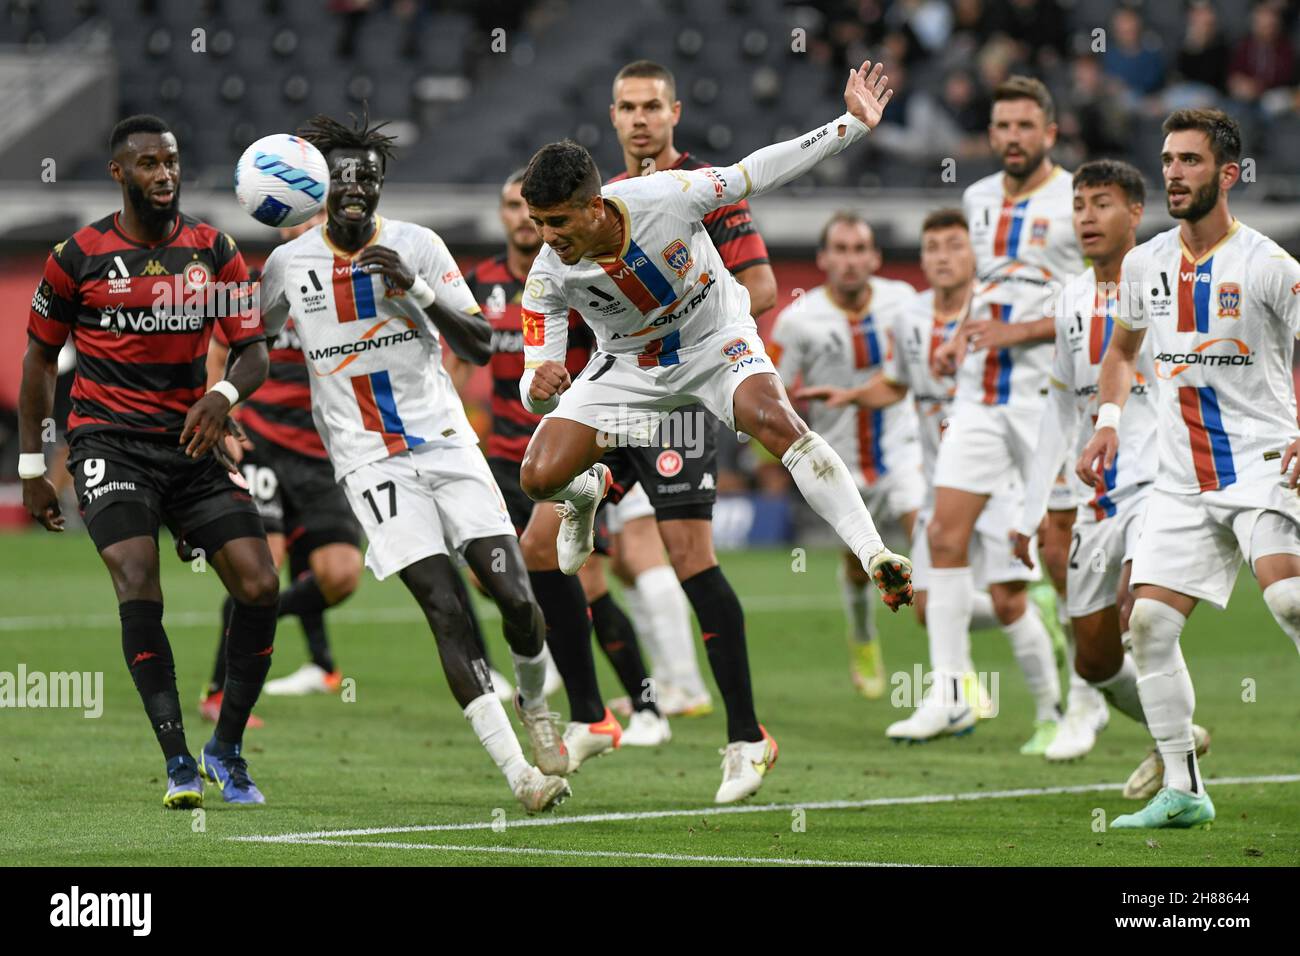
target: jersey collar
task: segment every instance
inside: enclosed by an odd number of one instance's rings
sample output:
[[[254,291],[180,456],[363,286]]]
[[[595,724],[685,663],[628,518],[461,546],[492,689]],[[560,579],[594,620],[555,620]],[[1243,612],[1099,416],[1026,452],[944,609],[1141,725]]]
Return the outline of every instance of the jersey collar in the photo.
[[[619,215],[623,231],[623,239],[621,248],[617,254],[604,256],[590,257],[590,261],[598,262],[608,262],[620,260],[626,255],[630,246],[632,233],[630,219],[630,213],[624,203],[618,198],[606,195],[602,197],[606,203],[611,204]]]
[[[361,253],[365,248],[376,243],[383,228],[383,218],[376,214],[374,221],[375,227],[371,236],[363,246],[354,252],[348,252],[340,249],[331,242],[327,231],[328,221],[320,224],[320,236],[326,247],[335,255],[341,258],[351,260]]]
[[[179,234],[184,225],[182,214],[178,210],[174,228],[165,238],[153,243],[142,242],[132,237],[122,229],[119,222],[120,212],[115,212],[112,217],[111,228],[120,238],[138,248],[151,249],[166,245],[173,241]]]
[[[1241,223],[1234,217],[1229,229],[1220,240],[1198,258],[1194,257],[1184,242],[1180,230],[1179,239],[1179,245],[1183,258],[1196,265],[1200,265],[1207,261],[1225,244],[1236,234]]]
[[[1053,164],[1052,169],[1047,178],[1035,188],[1011,197],[1006,191],[1006,173],[1002,172],[1002,192],[1004,201],[1011,201],[1018,203],[1035,195],[1050,185],[1063,170],[1059,165]]]

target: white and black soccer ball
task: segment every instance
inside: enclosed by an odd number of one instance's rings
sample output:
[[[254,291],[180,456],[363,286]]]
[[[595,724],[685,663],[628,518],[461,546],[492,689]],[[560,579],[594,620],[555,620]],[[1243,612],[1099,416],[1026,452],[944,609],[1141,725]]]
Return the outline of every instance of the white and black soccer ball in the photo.
[[[308,220],[323,207],[329,186],[328,164],[319,150],[305,139],[289,134],[272,134],[259,139],[247,148],[237,163],[234,180],[235,191],[240,206],[258,221],[273,227],[292,227]]]

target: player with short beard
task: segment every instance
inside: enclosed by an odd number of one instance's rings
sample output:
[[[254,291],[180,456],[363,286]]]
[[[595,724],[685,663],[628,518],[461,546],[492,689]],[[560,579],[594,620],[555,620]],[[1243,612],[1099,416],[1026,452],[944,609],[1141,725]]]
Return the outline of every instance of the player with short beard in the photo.
[[[1092,266],[1066,284],[1056,311],[1056,350],[1047,405],[1036,444],[1038,453],[1026,485],[1025,502],[1014,543],[1018,558],[1032,568],[1031,536],[1040,524],[1054,477],[1053,462],[1072,444],[1076,455],[1090,439],[1096,414],[1096,392],[1102,357],[1113,332],[1120,299],[1120,265],[1134,245],[1146,195],[1141,174],[1127,162],[1100,160],[1083,164],[1074,175],[1075,232]],[[1145,724],[1132,657],[1124,649],[1133,597],[1128,585],[1133,557],[1156,468],[1155,376],[1148,347],[1143,349],[1122,424],[1123,451],[1090,501],[1080,505],[1073,529],[1067,596],[1076,653],[1070,667],[1128,717]],[[1074,760],[1089,753],[1109,720],[1109,708],[1073,693],[1057,736],[1045,751],[1048,761]],[[1159,787],[1159,777],[1134,775],[1124,793],[1134,799],[1150,799]],[[1196,727],[1198,753],[1208,748],[1208,733]]]
[[[1300,444],[1292,368],[1295,338],[1300,332],[1300,264],[1273,241],[1231,216],[1227,194],[1240,178],[1241,134],[1236,121],[1218,109],[1183,109],[1166,117],[1161,161],[1169,214],[1180,223],[1130,251],[1122,262],[1120,288],[1125,297],[1100,369],[1096,430],[1078,459],[1078,475],[1101,491],[1122,447],[1119,427],[1144,341],[1150,336],[1155,367],[1158,467],[1131,570],[1134,599],[1129,621],[1139,697],[1157,748],[1152,770],[1163,764],[1163,787],[1143,810],[1113,819],[1111,828],[1206,827],[1216,814],[1198,770],[1193,687],[1178,641],[1187,619],[1200,600],[1225,609],[1243,559],[1247,559],[1274,619],[1300,650]]]
[[[49,531],[64,530],[57,499],[44,473],[41,424],[50,415],[58,351],[71,336],[79,354],[69,423],[69,461],[86,527],[111,577],[119,607],[124,657],[166,761],[168,785],[163,805],[174,810],[202,806],[204,777],[220,787],[225,802],[264,803],[241,754],[243,733],[268,671],[276,626],[278,580],[259,515],[240,478],[235,481],[216,457],[231,406],[257,389],[267,375],[268,357],[262,326],[246,300],[248,272],[231,238],[179,210],[180,152],[169,126],[155,116],[137,115],[118,122],[110,137],[109,173],[122,189],[122,210],[85,227],[54,248],[31,306],[20,396],[20,472],[26,509]],[[157,532],[165,520],[176,539],[185,538],[207,558],[235,603],[229,619],[228,680],[214,733],[196,762],[186,746],[172,648],[164,629]],[[207,388],[204,361],[215,325],[220,325],[232,348],[225,379]],[[178,304],[174,313],[159,310],[159,287],[178,280],[201,308],[196,314]]]

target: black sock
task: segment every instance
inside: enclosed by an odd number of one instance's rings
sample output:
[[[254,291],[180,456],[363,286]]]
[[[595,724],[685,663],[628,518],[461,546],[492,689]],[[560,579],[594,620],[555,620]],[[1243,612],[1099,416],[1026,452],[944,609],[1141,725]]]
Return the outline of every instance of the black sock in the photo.
[[[188,756],[176,683],[173,654],[162,624],[163,606],[161,602],[146,600],[128,600],[118,605],[122,629],[122,645],[125,659],[165,758]]]
[[[603,719],[605,708],[599,693],[591,647],[591,623],[581,585],[577,577],[554,571],[528,572],[533,590],[546,622],[546,641],[556,665],[564,681],[570,709],[570,720],[578,722],[593,723]]]
[[[300,621],[306,638],[311,661],[328,673],[332,673],[337,669],[333,658],[324,624],[324,614],[317,612],[300,615]]]
[[[227,596],[223,602],[221,609],[221,624],[217,652],[211,679],[208,686],[208,693],[212,694],[222,690],[225,684],[226,676],[227,642],[226,636],[234,606],[233,598]]]
[[[273,606],[255,606],[236,602],[227,633],[227,676],[221,710],[214,736],[225,744],[240,744],[249,715],[258,698],[270,667],[278,609]]]
[[[729,741],[757,741],[763,738],[754,709],[745,638],[743,611],[735,593],[719,566],[715,566],[682,582],[682,587],[691,603],[699,622],[710,667],[726,706]]]
[[[607,592],[591,604],[592,621],[597,641],[616,672],[622,685],[629,696],[634,710],[647,710],[658,713],[653,693],[647,693],[650,686],[632,622]]]
[[[281,590],[279,597],[279,608],[278,612],[280,616],[293,615],[301,617],[307,614],[323,612],[329,605],[319,587],[314,574],[308,572],[296,578],[288,588]]]

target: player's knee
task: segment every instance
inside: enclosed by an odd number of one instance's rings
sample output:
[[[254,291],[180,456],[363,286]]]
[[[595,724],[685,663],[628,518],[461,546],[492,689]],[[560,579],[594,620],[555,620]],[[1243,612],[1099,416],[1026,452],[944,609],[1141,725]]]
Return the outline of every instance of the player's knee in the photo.
[[[254,606],[270,606],[277,603],[279,594],[279,578],[273,566],[268,563],[265,567],[259,567],[254,571],[243,574],[231,590],[231,594],[237,602]]]
[[[563,485],[535,455],[526,454],[520,469],[520,487],[533,501],[546,501]]]
[[[1300,578],[1287,578],[1271,585],[1264,590],[1263,595],[1266,604],[1280,626],[1290,635],[1294,637],[1300,630]]]
[[[990,592],[994,614],[1003,625],[1010,625],[1019,620],[1028,610],[1028,605],[1026,593],[1024,589],[992,588]]]
[[[158,564],[156,556],[149,557],[141,556],[124,558],[117,563],[112,576],[118,595],[119,601],[129,600],[148,599],[155,597],[160,588],[159,579]]]
[[[940,567],[964,566],[967,561],[967,542],[959,527],[937,517],[931,520],[926,530],[932,563]]]
[[[359,585],[361,569],[361,560],[343,562],[334,562],[322,569],[316,574],[317,584],[329,607],[333,606],[343,601],[352,595]]]
[[[512,586],[494,597],[505,624],[515,630],[522,631],[532,629],[535,614],[541,614],[529,589],[519,586]]]

